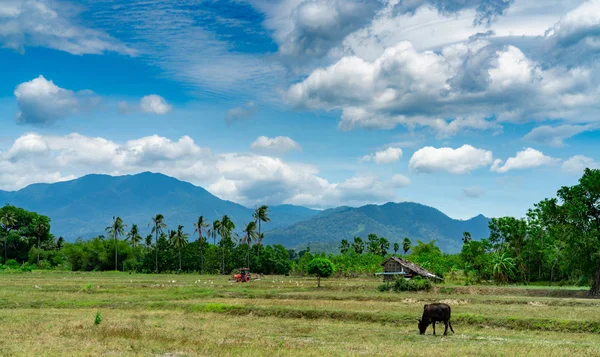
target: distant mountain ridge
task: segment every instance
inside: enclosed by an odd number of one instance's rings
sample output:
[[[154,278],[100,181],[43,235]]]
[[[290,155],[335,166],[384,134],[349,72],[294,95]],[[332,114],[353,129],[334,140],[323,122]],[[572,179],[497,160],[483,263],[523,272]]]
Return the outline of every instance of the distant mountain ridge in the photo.
[[[359,236],[365,239],[370,232],[385,237],[392,243],[397,242],[401,243],[404,237],[409,237],[414,244],[418,240],[426,242],[436,239],[436,244],[446,253],[455,253],[461,250],[463,232],[469,231],[474,239],[489,237],[488,218],[479,215],[468,220],[457,220],[449,217],[435,208],[411,202],[395,203],[390,202],[383,205],[368,205],[356,208],[350,207],[340,207],[324,211],[311,218],[296,223],[288,227],[283,227],[269,231],[269,240],[276,243],[285,242],[294,242],[297,247],[315,246],[320,250],[329,250],[338,246],[341,239],[351,240],[355,236]]]
[[[253,209],[216,197],[203,188],[159,173],[144,172],[134,175],[115,176],[92,174],[74,180],[47,184],[34,184],[17,191],[8,192],[0,190],[0,204],[8,203],[49,216],[51,220],[52,232],[69,240],[79,237],[89,238],[104,233],[103,229],[108,226],[113,216],[120,216],[129,227],[135,222],[144,234],[150,231],[148,224],[153,216],[159,213],[163,214],[170,228],[181,223],[189,233],[193,233],[193,225],[199,215],[203,215],[210,223],[226,214],[236,223],[236,230],[241,231],[244,224],[252,220]],[[312,216],[320,212],[303,207],[290,205],[270,206],[270,216],[273,221],[263,225],[263,230],[289,225]]]
[[[34,184],[17,191],[0,191],[0,205],[8,203],[49,216],[51,220],[52,233],[71,241],[78,237],[88,238],[104,233],[104,227],[109,225],[113,216],[120,216],[129,227],[135,222],[143,234],[149,233],[148,223],[157,212],[164,215],[170,229],[181,223],[189,233],[193,233],[193,224],[201,214],[210,222],[227,214],[236,223],[238,233],[252,218],[253,209],[216,197],[203,188],[162,174],[145,172],[140,174],[117,176],[91,174],[74,180],[47,184]],[[462,232],[469,231],[475,239],[489,236],[488,219],[481,215],[465,221],[452,219],[437,209],[412,202],[390,203],[382,205],[367,205],[360,207],[340,207],[319,211],[300,206],[288,205],[269,206],[271,222],[263,225],[267,244],[279,243],[291,248],[296,247],[304,248],[309,245],[315,250],[335,251],[343,238],[350,240],[355,236],[366,237],[370,232],[385,237],[393,243],[408,237],[414,242],[418,239],[427,242],[434,238],[444,252],[458,252],[462,244]]]

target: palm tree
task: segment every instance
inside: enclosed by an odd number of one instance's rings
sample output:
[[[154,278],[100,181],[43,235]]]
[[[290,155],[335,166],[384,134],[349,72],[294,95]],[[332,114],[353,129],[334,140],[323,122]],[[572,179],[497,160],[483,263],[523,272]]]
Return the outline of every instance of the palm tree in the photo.
[[[155,254],[155,271],[158,272],[158,240],[159,236],[167,226],[164,222],[164,216],[161,214],[157,214],[156,216],[152,217],[151,221],[148,225],[152,225],[152,229],[151,233],[155,233],[155,241],[156,245]]]
[[[181,273],[182,269],[181,250],[181,249],[185,247],[188,243],[187,240],[189,236],[189,234],[183,232],[183,226],[179,224],[177,231],[171,231],[170,238],[171,243],[174,247],[178,249],[179,253],[179,270]]]
[[[246,267],[250,268],[249,256],[250,248],[250,243],[254,240],[255,242],[258,238],[259,240],[259,235],[256,230],[256,223],[254,222],[250,222],[245,226],[244,231],[245,235],[242,239],[242,243],[246,243],[248,247],[247,254],[247,262],[248,266]]]
[[[262,240],[260,239],[261,231],[261,222],[265,222],[266,223],[271,221],[268,215],[269,210],[268,206],[264,205],[260,205],[262,206],[256,208],[253,217],[258,225],[258,230],[259,240],[258,244],[262,246]]]
[[[152,238],[153,238],[152,234],[148,234],[145,239],[145,247],[146,245],[147,252],[149,252],[152,245]]]
[[[225,243],[224,239],[230,239],[232,233],[235,228],[235,225],[231,219],[226,215],[224,215],[221,220],[219,225],[218,232],[221,238],[222,254],[222,274],[225,274],[224,258],[225,248]]]
[[[393,246],[394,252],[394,254],[397,254],[397,250],[398,251],[400,247],[398,242],[395,242]]]
[[[411,242],[409,238],[407,237],[405,237],[403,241],[403,245],[404,255],[408,254],[407,253],[411,248]]]
[[[13,212],[8,211],[4,211],[0,219],[0,223],[4,232],[5,237],[4,240],[4,264],[6,264],[7,258],[7,249],[9,234],[12,229],[16,224],[16,218]]]
[[[218,220],[215,220],[212,225],[212,228],[209,229],[208,234],[210,236],[213,238],[213,245],[217,246],[216,245],[216,237],[219,231],[221,224],[222,223]]]
[[[210,227],[209,226],[205,221],[203,217],[204,216],[199,216],[197,221],[198,222],[194,223],[195,230],[193,231],[199,235],[198,241],[200,249],[201,265],[201,270],[200,268],[201,274],[203,271],[203,242],[202,231],[205,230],[206,232],[206,227]]]
[[[141,242],[142,238],[139,232],[137,224],[133,224],[130,231],[127,234],[127,241],[128,239],[132,246],[133,255],[135,260],[135,250],[138,244]]]
[[[513,272],[515,266],[514,259],[506,255],[506,253],[498,254],[500,253],[495,253],[492,258],[493,269],[493,273],[495,278],[497,282],[504,283],[508,282],[508,275]]]
[[[35,233],[38,241],[37,248],[37,264],[39,268],[40,261],[41,237],[47,233],[49,229],[49,226],[45,221],[41,220],[37,220],[34,227]]]
[[[120,217],[116,217],[116,219],[113,215],[113,223],[109,226],[105,228],[105,231],[113,236],[114,241],[115,245],[115,270],[118,270],[118,249],[117,244],[118,240],[118,236],[124,234],[124,229],[128,225],[124,225],[122,220]]]

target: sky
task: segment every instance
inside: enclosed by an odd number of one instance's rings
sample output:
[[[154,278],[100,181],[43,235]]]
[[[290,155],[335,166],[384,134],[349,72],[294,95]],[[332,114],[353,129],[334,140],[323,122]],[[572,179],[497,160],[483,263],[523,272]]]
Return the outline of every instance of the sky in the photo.
[[[79,0],[2,0],[0,8],[0,190],[17,190],[33,183],[70,180],[91,173],[118,175],[156,171],[203,187],[219,197],[252,207],[257,204],[296,204],[318,209],[409,201],[432,206],[454,218],[521,216],[538,201],[553,196],[561,186],[576,184],[585,167],[600,168],[600,0],[213,0]]]

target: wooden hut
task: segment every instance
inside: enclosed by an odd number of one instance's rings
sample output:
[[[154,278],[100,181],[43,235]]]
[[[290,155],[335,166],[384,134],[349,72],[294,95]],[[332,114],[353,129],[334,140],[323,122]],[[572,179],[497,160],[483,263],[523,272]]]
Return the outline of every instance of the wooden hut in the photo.
[[[384,273],[376,273],[376,275],[383,275],[383,281],[393,281],[398,276],[402,276],[407,279],[410,279],[417,275],[425,278],[437,280],[443,280],[443,279],[430,272],[418,265],[405,259],[398,257],[390,257],[384,261],[381,265],[384,266]]]

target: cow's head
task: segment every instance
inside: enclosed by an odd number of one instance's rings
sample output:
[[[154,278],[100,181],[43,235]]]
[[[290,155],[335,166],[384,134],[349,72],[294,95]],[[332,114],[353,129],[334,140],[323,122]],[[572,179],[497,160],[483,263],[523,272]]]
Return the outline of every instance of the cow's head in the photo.
[[[428,324],[420,319],[418,319],[418,326],[420,334],[423,335],[425,332]]]

